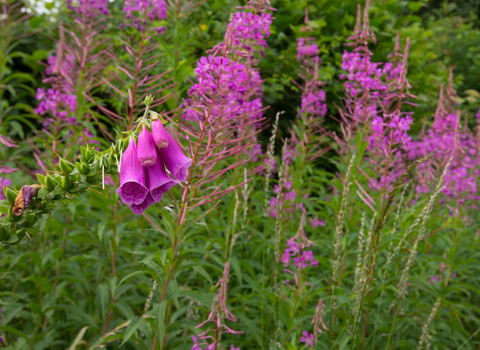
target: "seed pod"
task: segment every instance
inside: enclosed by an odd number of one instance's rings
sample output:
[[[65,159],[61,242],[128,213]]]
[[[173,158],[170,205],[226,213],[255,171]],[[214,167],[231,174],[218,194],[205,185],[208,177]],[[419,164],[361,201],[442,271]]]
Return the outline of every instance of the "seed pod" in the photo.
[[[66,190],[68,190],[73,186],[73,182],[72,181],[68,176],[64,176],[61,181],[61,187]]]
[[[47,175],[46,178],[45,183],[45,187],[46,187],[48,191],[53,191],[57,185],[56,181],[49,175]]]
[[[59,164],[62,171],[65,175],[69,175],[72,171],[73,169],[73,164],[63,159],[60,159]]]
[[[55,164],[54,169],[55,171],[60,172],[62,171],[59,164]]]
[[[90,175],[86,177],[87,182],[91,183],[95,181],[96,177],[95,175]]]
[[[17,193],[9,188],[8,187],[4,187],[4,193],[9,203],[9,204],[14,205],[15,203],[15,199],[17,195]]]

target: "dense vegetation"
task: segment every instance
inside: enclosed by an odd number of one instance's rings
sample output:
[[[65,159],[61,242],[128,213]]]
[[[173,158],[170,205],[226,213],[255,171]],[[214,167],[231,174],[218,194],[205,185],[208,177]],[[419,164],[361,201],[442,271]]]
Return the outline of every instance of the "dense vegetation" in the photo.
[[[0,346],[6,349],[195,349],[476,349],[480,346],[479,191],[477,185],[480,168],[480,91],[479,1],[332,1],[251,0],[245,3],[227,0],[87,0],[31,3],[11,0],[0,0]]]

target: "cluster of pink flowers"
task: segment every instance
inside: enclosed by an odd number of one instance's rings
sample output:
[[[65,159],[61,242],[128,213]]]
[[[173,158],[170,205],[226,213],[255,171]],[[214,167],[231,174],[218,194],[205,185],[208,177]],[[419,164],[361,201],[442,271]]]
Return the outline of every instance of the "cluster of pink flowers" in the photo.
[[[165,0],[125,0],[125,4],[123,10],[126,14],[126,18],[130,19],[134,17],[135,12],[141,13],[142,17],[144,13],[147,13],[151,23],[157,19],[164,19],[167,17],[166,4]]]
[[[58,120],[67,124],[71,124],[75,123],[75,116],[77,101],[77,97],[74,92],[72,77],[74,77],[76,68],[74,55],[61,56],[57,55],[48,57],[48,65],[46,69],[47,77],[42,81],[53,86],[47,89],[38,88],[36,98],[40,103],[35,109],[35,113],[41,115],[50,114],[53,118],[49,117],[45,119],[43,125],[46,129],[53,123]]]
[[[282,199],[282,207],[291,213],[293,213],[296,206],[295,199],[296,201],[297,195],[295,189],[293,189],[293,181],[285,181],[285,191],[284,195]],[[276,218],[278,213],[277,212],[277,197],[272,196],[270,202],[270,210],[269,215],[274,218]],[[274,194],[278,194],[279,190],[279,186],[275,184],[274,189]],[[304,205],[300,204],[302,210],[303,206]]]
[[[184,109],[183,118],[192,121],[203,121],[209,118],[217,120],[236,118],[241,118],[242,130],[252,128],[262,117],[262,110],[263,106],[261,97],[262,81],[256,65],[255,52],[263,53],[266,43],[265,39],[270,35],[271,14],[266,12],[272,9],[265,0],[249,1],[245,9],[255,12],[242,11],[233,14],[227,28],[224,42],[209,51],[210,55],[199,60],[195,72],[198,82],[192,86],[189,92],[189,99],[182,105]]]
[[[164,127],[161,119],[154,119],[151,124],[152,128],[152,134],[144,124],[138,138],[138,146],[133,135],[129,140],[129,144],[121,159],[120,168],[120,186],[117,191],[122,201],[129,206],[135,214],[139,215],[151,205],[161,200],[164,194],[180,181],[186,181],[188,169],[191,164],[191,160],[185,156],[181,148],[175,139]],[[165,168],[169,171],[174,180],[167,174]]]
[[[202,328],[206,323],[211,322],[215,324],[216,329],[209,329],[199,335],[198,338],[194,335],[192,337],[194,344],[191,349],[192,350],[213,350],[218,348],[219,342],[219,337],[223,334],[229,333],[230,334],[241,334],[244,332],[238,331],[234,331],[224,324],[222,324],[222,320],[225,319],[236,323],[236,317],[227,309],[227,289],[229,274],[229,262],[226,262],[225,265],[223,275],[219,282],[217,283],[216,287],[220,287],[217,295],[212,304],[211,311],[207,319],[195,328]],[[232,344],[230,350],[240,350],[240,348],[236,348]],[[199,344],[199,339],[205,341]],[[212,343],[208,344],[207,340],[213,341]],[[205,345],[207,345],[204,349],[200,347]]]
[[[126,20],[134,19],[130,25],[138,30],[147,30],[146,16],[152,23],[156,20],[167,19],[167,15],[166,0],[125,0],[123,10],[126,14]],[[151,28],[159,34],[165,33],[167,28],[163,26],[155,28]],[[122,29],[126,26],[122,22],[119,27]]]
[[[298,237],[295,237],[288,239],[287,244],[288,248],[284,251],[283,255],[282,260],[285,266],[289,266],[293,257],[294,263],[294,267],[300,269],[305,268],[309,266],[318,266],[318,261],[314,259],[313,252],[310,250],[303,250],[307,247],[314,244],[305,244],[297,242]]]
[[[406,78],[409,43],[408,38],[404,54],[400,53],[399,37],[390,58],[391,62],[383,63],[372,62],[371,58],[372,54],[368,47],[369,42],[376,42],[375,36],[369,27],[368,10],[368,1],[364,13],[362,27],[360,7],[357,19],[357,24],[348,44],[354,47],[352,52],[344,51],[342,67],[346,72],[339,77],[345,80],[345,108],[341,112],[347,127],[344,133],[346,140],[351,139],[354,131],[359,130],[366,131],[365,141],[368,141],[367,155],[377,176],[370,178],[369,185],[372,190],[384,191],[391,188],[405,168],[405,160],[409,151],[411,141],[408,132],[413,122],[412,113],[402,111],[401,107],[402,103],[409,103],[407,99],[415,97],[408,92],[409,85]]]
[[[297,56],[298,60],[302,65],[302,70],[300,74],[305,83],[302,94],[301,105],[298,115],[299,117],[303,117],[307,123],[311,124],[315,122],[322,122],[327,113],[326,96],[325,92],[321,89],[324,83],[319,80],[318,74],[318,70],[320,62],[318,45],[315,44],[315,38],[310,37],[306,38],[299,38],[297,45]],[[306,16],[305,21],[306,25],[303,29],[305,32],[312,29],[307,25],[308,21],[308,17]]]
[[[108,0],[77,0],[77,4],[73,4],[72,0],[67,0],[67,5],[70,10],[82,16],[85,15],[85,16],[93,19],[97,18],[100,14],[105,16],[109,16],[108,5]]]
[[[441,200],[449,199],[461,206],[469,200],[477,202],[480,198],[477,194],[477,185],[476,180],[479,174],[480,157],[476,138],[469,128],[461,125],[460,112],[450,107],[445,108],[445,101],[452,105],[451,101],[446,101],[442,89],[440,95],[438,107],[431,128],[421,137],[412,143],[409,155],[412,160],[432,153],[434,157],[419,166],[419,182],[416,189],[417,194],[430,192],[430,186],[441,171],[443,167],[451,157],[451,163],[445,177],[445,187],[443,191],[444,196]]]

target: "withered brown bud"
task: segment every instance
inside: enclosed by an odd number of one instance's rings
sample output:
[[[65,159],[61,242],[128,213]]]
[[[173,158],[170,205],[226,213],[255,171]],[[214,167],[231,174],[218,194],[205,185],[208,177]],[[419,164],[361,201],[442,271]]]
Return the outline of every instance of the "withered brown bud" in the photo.
[[[15,204],[11,213],[16,216],[21,216],[24,212],[25,209],[30,205],[31,199],[37,195],[39,190],[42,187],[34,183],[34,185],[24,185],[19,192],[15,200]]]

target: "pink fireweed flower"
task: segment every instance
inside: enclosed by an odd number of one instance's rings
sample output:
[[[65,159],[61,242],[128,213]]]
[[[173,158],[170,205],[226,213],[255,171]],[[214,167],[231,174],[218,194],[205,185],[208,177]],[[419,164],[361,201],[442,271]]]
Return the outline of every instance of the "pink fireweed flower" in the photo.
[[[160,202],[164,194],[177,184],[177,181],[170,178],[167,174],[162,159],[158,153],[157,159],[158,158],[157,162],[153,166],[146,168],[147,174],[147,181],[151,196],[152,196],[155,202]]]
[[[307,331],[303,331],[302,333],[303,335],[300,340],[303,343],[305,343],[305,346],[309,347],[313,347],[314,341],[314,336],[313,334],[309,334]]]
[[[142,166],[146,167],[150,167],[154,165],[157,161],[157,153],[154,141],[151,133],[148,131],[146,126],[143,126],[142,130],[138,137],[138,145],[137,150],[138,158]]]
[[[166,135],[168,139],[168,147],[160,149],[160,153],[166,167],[170,172],[174,178],[182,182],[186,180],[188,169],[191,164],[191,159],[185,156],[182,150],[175,139],[171,134],[167,132]]]
[[[138,205],[142,203],[149,192],[146,186],[145,171],[138,159],[136,141],[132,136],[129,141],[129,145],[122,157],[120,169],[120,186],[117,190],[117,192],[120,196],[122,201],[127,205],[134,204]]]
[[[158,148],[164,148],[168,147],[169,141],[167,134],[169,134],[168,133],[163,124],[161,120],[157,118],[152,121],[152,129],[153,139]]]
[[[4,187],[8,187],[11,183],[12,182],[8,179],[3,179],[1,176],[0,178],[0,200],[4,200],[7,198],[4,195]]]
[[[153,198],[151,194],[152,193],[148,193],[143,202],[139,204],[132,204],[131,203],[130,208],[134,213],[135,215],[139,215],[143,213],[149,206],[156,202]]]

